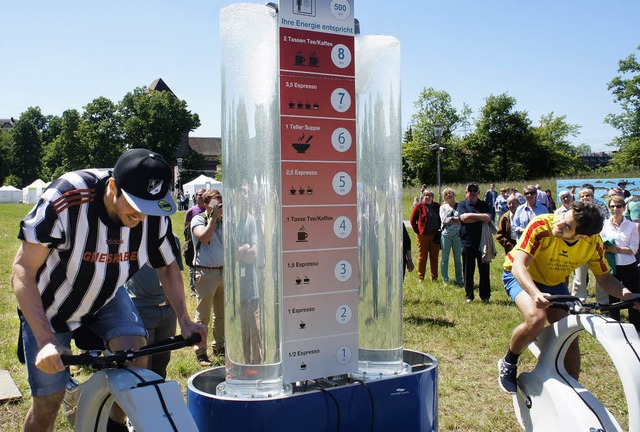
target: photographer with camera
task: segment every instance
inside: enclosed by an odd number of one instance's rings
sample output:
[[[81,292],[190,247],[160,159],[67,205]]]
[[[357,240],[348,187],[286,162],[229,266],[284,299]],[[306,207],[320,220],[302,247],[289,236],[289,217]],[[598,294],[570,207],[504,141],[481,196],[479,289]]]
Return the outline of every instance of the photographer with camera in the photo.
[[[224,290],[223,267],[224,259],[222,213],[222,195],[217,189],[205,191],[202,198],[205,206],[205,211],[195,216],[191,223],[191,230],[196,252],[194,260],[194,274],[197,303],[194,322],[208,326],[211,319],[211,314],[213,309],[212,342],[213,355],[224,355]],[[197,360],[201,367],[211,366],[212,363],[207,355],[206,340],[202,340],[195,350]]]

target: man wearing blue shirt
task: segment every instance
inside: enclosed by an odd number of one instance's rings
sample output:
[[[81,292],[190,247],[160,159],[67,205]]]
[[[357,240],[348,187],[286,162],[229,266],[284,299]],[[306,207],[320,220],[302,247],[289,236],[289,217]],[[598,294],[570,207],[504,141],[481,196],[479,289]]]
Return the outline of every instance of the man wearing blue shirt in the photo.
[[[529,223],[532,219],[539,215],[548,213],[548,208],[537,201],[537,188],[532,185],[524,186],[525,205],[522,205],[517,208],[512,218],[511,223],[512,236],[514,239],[518,239]]]

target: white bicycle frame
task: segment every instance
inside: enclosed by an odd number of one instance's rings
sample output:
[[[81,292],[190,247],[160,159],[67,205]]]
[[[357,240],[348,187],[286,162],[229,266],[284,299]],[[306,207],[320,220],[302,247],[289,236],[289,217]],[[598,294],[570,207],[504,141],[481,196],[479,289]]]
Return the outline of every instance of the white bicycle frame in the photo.
[[[526,431],[562,432],[569,431],[623,431],[618,422],[596,397],[587,390],[565,370],[564,361],[568,347],[580,332],[585,331],[591,334],[604,348],[614,364],[622,383],[629,413],[629,431],[640,432],[640,339],[634,325],[621,323],[612,319],[593,314],[578,314],[569,316],[545,328],[536,341],[529,346],[530,351],[538,358],[538,363],[532,371],[523,373],[518,377],[518,392],[513,397],[514,409],[519,422]]]
[[[166,381],[155,372],[136,366],[104,369],[96,372],[85,382],[79,385],[74,379],[67,388],[63,405],[63,409],[68,420],[77,432],[106,432],[109,415],[114,401],[122,408],[136,432],[163,432],[167,431],[186,432],[198,432],[197,426],[188,410],[179,384],[175,381]]]

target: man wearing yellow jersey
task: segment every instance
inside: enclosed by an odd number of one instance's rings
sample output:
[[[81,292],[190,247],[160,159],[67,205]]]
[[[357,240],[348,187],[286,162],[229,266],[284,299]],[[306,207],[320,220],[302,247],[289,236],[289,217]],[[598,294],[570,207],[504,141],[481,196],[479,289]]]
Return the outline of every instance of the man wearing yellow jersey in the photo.
[[[506,255],[504,264],[503,279],[505,290],[515,303],[523,317],[523,322],[514,329],[506,356],[499,360],[499,385],[505,392],[513,394],[517,392],[517,362],[520,355],[538,336],[548,321],[552,324],[567,315],[566,311],[550,308],[551,303],[545,296],[552,294],[569,295],[566,279],[574,269],[586,263],[595,275],[597,281],[609,294],[624,300],[636,298],[640,299],[640,294],[634,294],[620,283],[610,272],[601,238],[598,234],[603,228],[603,219],[597,207],[589,203],[576,201],[571,204],[571,209],[560,215],[546,214],[535,217],[522,234],[514,249]],[[578,379],[580,367],[580,356],[577,338],[568,349],[565,367],[572,376]],[[634,306],[640,309],[640,301]]]

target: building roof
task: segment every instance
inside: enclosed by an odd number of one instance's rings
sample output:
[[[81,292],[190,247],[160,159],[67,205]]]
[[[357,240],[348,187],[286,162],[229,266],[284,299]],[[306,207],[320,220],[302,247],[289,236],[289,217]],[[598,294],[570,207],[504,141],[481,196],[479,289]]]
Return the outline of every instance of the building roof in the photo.
[[[2,129],[7,130],[11,128],[15,125],[16,121],[12,116],[10,119],[6,119],[0,118],[0,129]]]
[[[173,92],[164,81],[160,78],[158,78],[151,83],[148,90],[167,91],[171,93],[174,94]]]
[[[209,137],[189,137],[189,147],[193,150],[203,155],[204,157],[221,156],[222,152],[221,145],[221,138]]]

